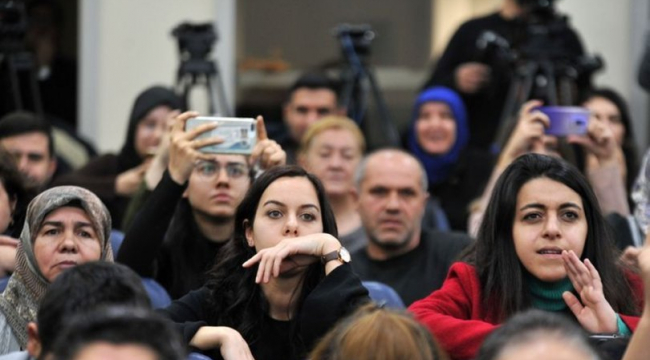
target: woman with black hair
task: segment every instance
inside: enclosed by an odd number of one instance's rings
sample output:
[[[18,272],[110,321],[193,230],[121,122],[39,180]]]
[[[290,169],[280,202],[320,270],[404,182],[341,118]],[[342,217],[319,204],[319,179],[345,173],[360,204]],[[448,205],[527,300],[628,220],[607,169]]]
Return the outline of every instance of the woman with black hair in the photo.
[[[303,359],[315,342],[341,318],[353,311],[357,304],[368,300],[367,292],[348,264],[349,254],[339,243],[335,219],[320,180],[298,167],[284,166],[269,169],[253,183],[237,210],[235,218],[234,238],[226,244],[220,253],[206,285],[173,303],[165,311],[182,329],[185,339],[189,345],[217,359]]]
[[[628,192],[632,187],[637,173],[639,169],[639,157],[637,145],[634,139],[632,122],[628,107],[622,96],[612,89],[604,88],[591,90],[585,98],[582,105],[592,113],[592,119],[603,122],[611,129],[617,145],[621,147],[623,158],[620,158],[622,173]],[[590,170],[593,166],[594,159],[592,154],[587,154],[585,161],[585,170]]]
[[[585,135],[570,135],[563,137],[546,134],[546,130],[551,126],[551,119],[536,108],[544,104],[538,100],[530,100],[523,104],[520,110],[516,124],[500,153],[482,197],[473,205],[470,220],[469,229],[470,235],[475,236],[496,182],[505,169],[520,156],[527,153],[534,153],[558,157],[574,164],[578,163],[574,149],[582,149],[583,154],[590,159],[590,165],[584,172],[599,202],[600,208],[603,214],[629,214],[629,207],[626,200],[627,196],[626,186],[621,175],[621,167],[622,151],[611,128],[604,122],[594,118],[590,121]],[[580,164],[576,164],[579,168],[583,168]]]
[[[643,235],[631,215],[634,205],[631,194],[640,167],[638,150],[634,139],[632,122],[626,102],[621,95],[611,89],[601,88],[592,90],[585,98],[582,105],[591,112],[591,121],[601,123],[610,129],[617,146],[616,162],[604,169],[600,169],[593,153],[586,153],[580,158],[582,167],[592,183],[602,203],[604,197],[616,199],[614,207],[609,207],[605,213],[607,220],[615,230],[617,247],[622,250],[642,245]],[[625,251],[638,252],[638,249],[631,248]],[[611,185],[618,182],[624,187]],[[607,189],[598,193],[598,188]]]
[[[156,150],[168,128],[172,112],[181,107],[181,100],[172,90],[159,86],[155,86],[147,89],[138,95],[133,106],[129,120],[128,128],[124,144],[119,154],[105,154],[91,161],[80,169],[57,178],[54,185],[73,185],[83,187],[97,194],[109,209],[115,228],[119,228],[122,223],[122,218],[130,198],[136,191],[142,182],[144,174],[149,164],[148,160]]]
[[[516,313],[532,308],[561,313],[573,318],[588,332],[627,335],[636,328],[642,295],[642,286],[639,277],[618,266],[613,241],[600,211],[598,201],[584,176],[574,167],[559,158],[536,154],[526,154],[514,161],[500,176],[493,191],[475,242],[460,262],[453,265],[441,289],[412,305],[410,309],[420,321],[426,324],[452,358],[459,359],[473,358],[484,339],[503,322]]]

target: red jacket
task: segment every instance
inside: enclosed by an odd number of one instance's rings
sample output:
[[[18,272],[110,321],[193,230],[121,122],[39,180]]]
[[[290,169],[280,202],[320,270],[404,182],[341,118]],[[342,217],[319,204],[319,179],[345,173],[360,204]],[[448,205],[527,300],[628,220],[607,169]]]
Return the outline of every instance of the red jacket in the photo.
[[[480,283],[475,268],[467,263],[457,262],[452,265],[442,287],[427,297],[412,304],[409,309],[421,323],[425,324],[436,338],[447,353],[454,359],[471,359],[475,357],[483,341],[499,324],[491,319],[495,319],[494,315],[490,310],[483,307]],[[629,273],[628,278],[638,299],[642,299],[643,286],[639,277]],[[619,314],[621,318],[633,332],[636,328],[640,317]]]

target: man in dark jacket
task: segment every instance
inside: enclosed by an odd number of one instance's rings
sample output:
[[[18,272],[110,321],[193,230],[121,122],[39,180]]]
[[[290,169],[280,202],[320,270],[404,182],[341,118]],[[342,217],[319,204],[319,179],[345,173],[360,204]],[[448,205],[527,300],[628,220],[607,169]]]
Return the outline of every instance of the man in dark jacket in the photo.
[[[429,231],[422,229],[422,221],[428,196],[427,189],[427,177],[420,163],[412,155],[400,150],[390,149],[375,152],[365,158],[358,168],[356,180],[358,196],[358,208],[368,239],[368,246],[352,254],[352,266],[361,279],[382,282],[394,288],[407,306],[413,302],[428,295],[442,285],[450,266],[460,253],[469,243],[470,239],[467,235],[460,233]]]

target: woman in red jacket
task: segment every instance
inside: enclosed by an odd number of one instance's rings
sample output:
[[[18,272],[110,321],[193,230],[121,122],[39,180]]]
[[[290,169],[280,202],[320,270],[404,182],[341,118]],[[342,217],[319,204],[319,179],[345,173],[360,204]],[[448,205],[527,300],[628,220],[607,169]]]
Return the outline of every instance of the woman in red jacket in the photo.
[[[412,304],[409,309],[427,326],[454,360],[474,358],[479,347],[487,335],[513,314],[531,308],[563,313],[572,318],[590,333],[615,333],[627,336],[636,328],[642,295],[642,285],[639,277],[619,267],[616,262],[617,252],[599,209],[597,200],[587,181],[577,169],[560,159],[538,154],[528,154],[520,157],[505,170],[495,186],[475,243],[460,262],[453,265],[442,288],[426,298]]]

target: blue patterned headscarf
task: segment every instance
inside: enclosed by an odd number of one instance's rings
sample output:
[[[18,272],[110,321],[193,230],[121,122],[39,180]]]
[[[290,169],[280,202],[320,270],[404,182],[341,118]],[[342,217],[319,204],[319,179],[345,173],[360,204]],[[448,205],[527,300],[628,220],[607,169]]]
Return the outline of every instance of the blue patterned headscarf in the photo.
[[[430,186],[442,182],[448,178],[461,153],[468,144],[469,134],[466,111],[463,101],[455,91],[445,87],[434,87],[425,89],[421,92],[415,102],[407,139],[407,146],[409,151],[422,162],[426,170]],[[448,105],[456,122],[456,139],[448,153],[435,155],[425,152],[417,141],[417,137],[415,131],[415,125],[418,119],[421,106],[428,102],[441,102]]]

